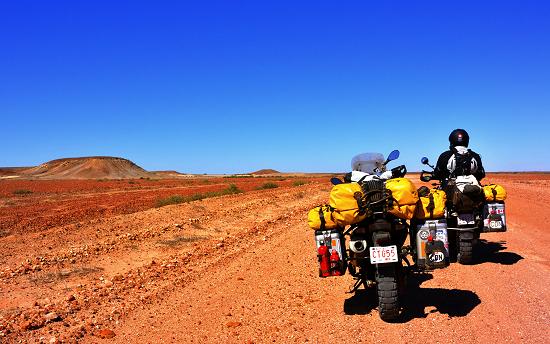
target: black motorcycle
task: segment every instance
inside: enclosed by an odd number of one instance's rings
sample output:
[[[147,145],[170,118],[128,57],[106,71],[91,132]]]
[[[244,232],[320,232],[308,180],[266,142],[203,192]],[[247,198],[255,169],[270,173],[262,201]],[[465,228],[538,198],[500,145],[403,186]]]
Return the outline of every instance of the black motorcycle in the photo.
[[[409,253],[403,247],[408,231],[408,222],[389,213],[388,209],[392,201],[391,196],[385,186],[385,181],[382,176],[375,176],[359,182],[363,190],[365,206],[369,209],[368,215],[363,221],[352,225],[342,233],[345,237],[349,237],[345,260],[349,272],[356,280],[349,293],[353,293],[363,286],[367,289],[376,288],[378,297],[378,308],[381,319],[385,321],[394,321],[400,316],[400,298],[404,290],[406,274],[404,270],[403,261],[407,262],[405,256]],[[390,176],[386,173],[389,178],[405,177],[406,169],[403,165],[391,170]],[[387,163],[399,157],[399,151],[395,150],[388,156],[387,160],[383,163],[379,172],[383,172]],[[333,178],[331,182],[336,185],[343,182],[337,178]]]
[[[431,184],[439,189],[443,190],[447,194],[446,211],[447,228],[449,233],[449,253],[452,261],[456,261],[461,264],[471,264],[473,260],[474,247],[478,240],[483,228],[483,191],[479,185],[470,185],[469,183],[461,181],[460,177],[452,177],[441,180],[439,184]],[[420,181],[427,182],[434,180],[433,171],[421,171]],[[421,163],[434,169],[434,166],[429,164],[428,158],[422,157]]]

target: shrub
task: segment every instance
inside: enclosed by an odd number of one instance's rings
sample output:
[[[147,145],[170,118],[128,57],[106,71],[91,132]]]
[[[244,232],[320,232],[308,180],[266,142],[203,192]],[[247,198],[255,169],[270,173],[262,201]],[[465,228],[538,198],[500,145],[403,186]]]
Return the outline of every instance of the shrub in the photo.
[[[157,200],[155,206],[156,207],[160,207],[173,204],[177,204],[182,203],[185,201],[185,196],[175,195],[166,198]]]
[[[26,195],[34,193],[30,190],[23,189],[19,189],[12,192],[14,193],[12,194],[17,195]]]
[[[299,186],[307,184],[306,183],[305,181],[301,180],[297,180],[293,182],[294,187],[295,186]]]
[[[198,193],[186,196],[176,195],[172,196],[162,199],[157,200],[154,207],[160,207],[168,205],[184,203],[200,200],[207,198],[216,197],[226,195],[242,193],[243,191],[234,184],[230,184],[227,188],[220,191],[215,191],[204,193]]]
[[[257,189],[260,190],[270,189],[277,188],[279,185],[275,183],[271,182],[268,182],[258,187]]]
[[[234,194],[240,193],[244,192],[240,189],[234,184],[230,184],[227,189],[224,190],[229,194]]]

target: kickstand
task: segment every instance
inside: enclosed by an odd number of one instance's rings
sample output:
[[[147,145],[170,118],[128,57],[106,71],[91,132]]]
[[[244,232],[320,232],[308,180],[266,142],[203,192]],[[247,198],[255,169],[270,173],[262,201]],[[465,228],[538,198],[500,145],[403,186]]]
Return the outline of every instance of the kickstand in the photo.
[[[353,286],[347,293],[354,293],[359,289],[361,285],[364,285],[364,281],[363,278],[360,277],[359,276]],[[366,289],[366,286],[365,287]]]

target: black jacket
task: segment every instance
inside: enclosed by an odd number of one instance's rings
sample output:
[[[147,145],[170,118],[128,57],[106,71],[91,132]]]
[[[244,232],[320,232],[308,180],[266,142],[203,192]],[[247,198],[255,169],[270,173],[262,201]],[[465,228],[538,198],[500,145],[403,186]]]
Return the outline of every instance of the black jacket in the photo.
[[[449,162],[455,153],[458,154],[458,153],[454,147],[449,150],[444,152],[439,156],[434,172],[434,179],[442,180],[447,178],[452,175],[454,177],[458,176],[463,175],[473,174],[476,178],[479,181],[485,177],[485,172],[482,163],[480,155],[471,150],[468,149],[469,156],[473,161],[469,164],[467,168],[456,167],[452,174],[448,167]]]

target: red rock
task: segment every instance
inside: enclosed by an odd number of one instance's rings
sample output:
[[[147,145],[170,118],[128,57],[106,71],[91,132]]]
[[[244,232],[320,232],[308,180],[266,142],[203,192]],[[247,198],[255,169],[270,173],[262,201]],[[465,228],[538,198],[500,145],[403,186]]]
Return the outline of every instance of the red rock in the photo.
[[[23,321],[20,325],[21,330],[23,331],[27,331],[31,326],[31,322],[29,321]]]
[[[116,336],[116,334],[111,330],[107,329],[103,329],[99,331],[95,334],[98,337],[106,339],[112,338]]]
[[[232,328],[241,326],[243,324],[240,322],[231,321],[233,322],[229,322],[225,325],[228,327]]]

